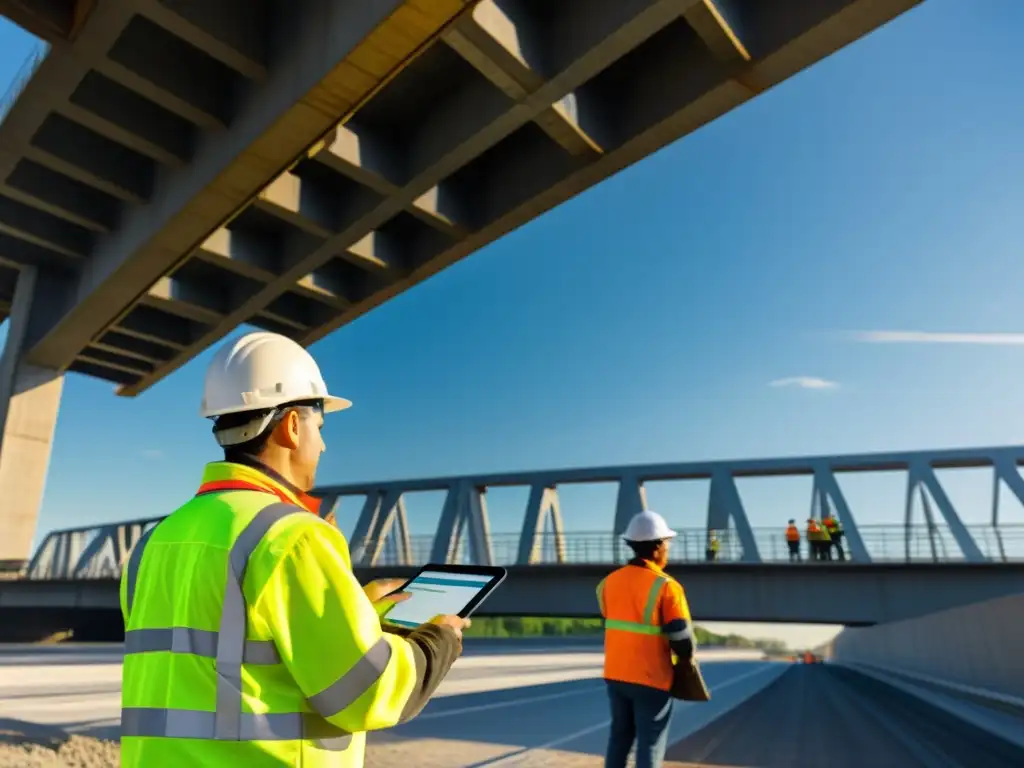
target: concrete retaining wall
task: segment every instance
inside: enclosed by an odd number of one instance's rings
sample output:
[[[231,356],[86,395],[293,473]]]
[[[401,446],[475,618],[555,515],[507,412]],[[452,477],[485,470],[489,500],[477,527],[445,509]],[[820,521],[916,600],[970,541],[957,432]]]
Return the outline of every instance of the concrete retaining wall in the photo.
[[[866,664],[925,676],[1015,697],[1024,697],[1024,593],[978,603],[907,620],[863,628],[845,629],[832,642],[828,653],[835,661]]]

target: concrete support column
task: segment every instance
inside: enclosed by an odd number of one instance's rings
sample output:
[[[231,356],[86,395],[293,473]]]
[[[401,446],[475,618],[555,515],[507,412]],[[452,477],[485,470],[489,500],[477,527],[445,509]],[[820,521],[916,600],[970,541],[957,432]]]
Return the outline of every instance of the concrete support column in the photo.
[[[8,335],[0,362],[0,560],[29,559],[43,494],[63,384],[63,373],[25,364],[21,356],[36,294],[37,268],[27,267],[20,272],[10,315]]]

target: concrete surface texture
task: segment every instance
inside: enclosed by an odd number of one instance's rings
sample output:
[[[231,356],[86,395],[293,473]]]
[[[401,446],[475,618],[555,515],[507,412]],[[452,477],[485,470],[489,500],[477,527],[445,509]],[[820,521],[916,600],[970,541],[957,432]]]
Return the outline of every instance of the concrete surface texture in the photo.
[[[1024,594],[1017,594],[907,620],[866,628],[846,629],[831,642],[831,656],[837,662],[866,664],[912,673],[1014,697],[1024,697],[1024,662],[1021,655],[1024,648]]]
[[[967,766],[1007,768],[1024,764],[1024,750],[933,707],[922,698],[854,672],[825,665],[808,666],[729,658],[736,654],[707,651],[703,665],[714,698],[707,704],[679,704],[671,729],[668,768],[703,765],[769,768]],[[595,642],[500,642],[472,641],[438,694],[419,717],[404,726],[371,734],[366,768],[497,768],[505,766],[579,768],[602,767],[608,726],[608,710],[601,679],[601,649]],[[121,648],[115,645],[0,648],[0,766],[116,766],[116,743],[96,740],[117,738]]]

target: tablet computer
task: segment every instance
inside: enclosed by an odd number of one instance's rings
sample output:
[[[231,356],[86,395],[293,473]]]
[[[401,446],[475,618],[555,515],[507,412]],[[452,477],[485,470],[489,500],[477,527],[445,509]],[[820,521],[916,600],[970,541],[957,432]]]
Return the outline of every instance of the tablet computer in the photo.
[[[412,628],[428,622],[439,615],[457,615],[463,618],[469,617],[507,576],[507,570],[501,567],[427,564],[397,591],[411,594],[409,599],[395,605],[382,617],[382,621],[399,627]]]

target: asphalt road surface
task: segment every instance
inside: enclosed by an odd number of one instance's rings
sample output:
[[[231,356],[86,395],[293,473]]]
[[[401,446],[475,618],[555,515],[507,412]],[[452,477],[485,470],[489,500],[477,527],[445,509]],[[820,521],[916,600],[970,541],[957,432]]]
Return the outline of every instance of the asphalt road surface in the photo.
[[[1024,765],[1024,753],[906,693],[843,669],[746,660],[717,660],[710,653],[703,668],[714,698],[710,703],[678,706],[671,730],[670,766],[755,766],[759,768],[936,767],[964,766],[994,768]],[[366,768],[501,768],[505,766],[579,768],[601,767],[609,722],[601,674],[601,653],[596,646],[529,642],[470,645],[433,701],[416,720],[392,730],[371,735]],[[0,648],[0,742],[43,723],[43,732],[117,738],[121,649],[117,646],[73,646]],[[0,746],[0,765],[64,765],[59,762],[4,762]]]

